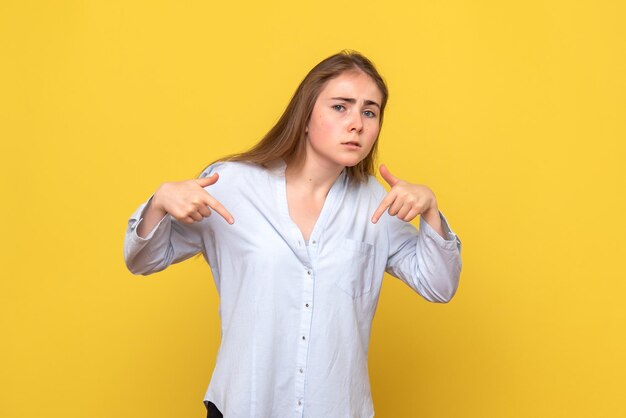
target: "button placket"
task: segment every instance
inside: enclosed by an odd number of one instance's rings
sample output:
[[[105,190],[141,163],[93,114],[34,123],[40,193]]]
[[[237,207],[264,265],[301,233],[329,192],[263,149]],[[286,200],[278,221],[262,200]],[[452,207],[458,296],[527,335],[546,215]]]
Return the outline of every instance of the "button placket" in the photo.
[[[304,401],[304,392],[309,343],[310,329],[312,321],[312,304],[315,281],[315,273],[312,265],[308,263],[303,263],[304,273],[304,279],[301,285],[302,290],[301,309],[301,314],[299,330],[297,354],[297,360],[295,374],[295,399],[301,409]]]

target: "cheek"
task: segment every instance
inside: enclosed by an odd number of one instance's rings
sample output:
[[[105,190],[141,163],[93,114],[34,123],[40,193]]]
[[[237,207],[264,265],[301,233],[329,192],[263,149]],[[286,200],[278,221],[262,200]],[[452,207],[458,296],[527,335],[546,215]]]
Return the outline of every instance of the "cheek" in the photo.
[[[371,141],[369,142],[374,143],[379,134],[380,128],[378,124],[377,124],[375,125],[374,125],[369,129],[367,133],[368,141]]]
[[[323,118],[318,118],[315,123],[310,126],[310,134],[317,137],[317,139],[322,140],[326,139],[333,129],[332,124],[325,122]]]
[[[367,154],[369,155],[376,142],[377,137],[379,132],[379,129],[375,129],[370,132],[371,135],[368,135],[367,140],[368,145]]]

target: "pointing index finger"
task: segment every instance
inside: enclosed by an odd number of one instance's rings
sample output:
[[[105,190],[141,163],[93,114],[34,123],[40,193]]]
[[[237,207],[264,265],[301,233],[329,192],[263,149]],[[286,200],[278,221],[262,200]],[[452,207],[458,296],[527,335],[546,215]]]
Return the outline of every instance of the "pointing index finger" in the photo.
[[[234,222],[234,218],[229,212],[220,202],[213,198],[211,200],[211,204],[209,204],[209,207],[222,216],[229,224],[233,224]]]
[[[382,215],[391,205],[395,199],[395,195],[393,195],[390,191],[381,202],[380,204],[374,213],[371,219],[372,223],[377,223],[379,219]]]
[[[206,202],[207,206],[216,212],[220,215],[230,224],[234,224],[234,218],[224,206],[208,192],[207,187],[214,184],[219,180],[219,176],[217,172],[206,178],[198,179],[199,184],[205,189],[206,195]]]

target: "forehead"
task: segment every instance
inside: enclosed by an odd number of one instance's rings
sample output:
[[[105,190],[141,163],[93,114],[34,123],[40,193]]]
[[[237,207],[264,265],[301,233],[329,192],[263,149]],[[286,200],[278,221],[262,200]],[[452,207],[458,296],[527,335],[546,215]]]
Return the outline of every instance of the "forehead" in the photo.
[[[339,97],[361,99],[372,100],[380,103],[382,99],[382,94],[375,81],[368,75],[361,71],[345,72],[334,78],[328,81],[320,93],[319,98]]]

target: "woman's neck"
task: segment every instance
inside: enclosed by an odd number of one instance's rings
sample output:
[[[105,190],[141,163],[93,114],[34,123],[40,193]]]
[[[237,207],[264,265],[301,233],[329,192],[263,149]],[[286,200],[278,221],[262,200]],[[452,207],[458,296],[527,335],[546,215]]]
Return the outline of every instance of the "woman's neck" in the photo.
[[[288,163],[285,171],[285,175],[287,183],[300,190],[305,194],[326,196],[328,192],[342,171],[344,167],[334,167],[330,169],[305,160],[302,164],[296,165]]]

